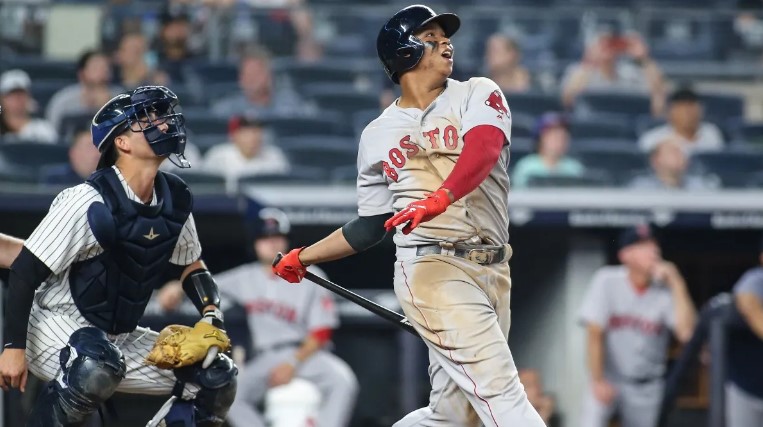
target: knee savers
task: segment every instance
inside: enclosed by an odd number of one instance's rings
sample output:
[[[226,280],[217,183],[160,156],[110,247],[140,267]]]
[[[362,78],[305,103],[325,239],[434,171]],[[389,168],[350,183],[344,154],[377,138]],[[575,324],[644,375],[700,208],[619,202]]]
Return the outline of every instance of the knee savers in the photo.
[[[30,416],[32,420],[50,420],[36,424],[30,421],[30,425],[50,425],[67,425],[80,423],[87,419],[104,402],[113,394],[124,377],[126,368],[124,358],[120,350],[108,340],[106,334],[97,328],[87,327],[75,331],[71,336],[66,347],[60,351],[61,376],[56,380],[51,381],[49,388],[39,399]]]
[[[228,411],[234,400],[237,387],[237,379],[238,369],[228,356],[220,354],[207,369],[202,369],[200,364],[194,365],[174,370],[178,381],[175,394],[179,396],[185,383],[192,383],[198,385],[200,389],[192,403],[180,400],[176,401],[165,419],[167,427],[189,427],[193,426],[208,427],[222,426]]]

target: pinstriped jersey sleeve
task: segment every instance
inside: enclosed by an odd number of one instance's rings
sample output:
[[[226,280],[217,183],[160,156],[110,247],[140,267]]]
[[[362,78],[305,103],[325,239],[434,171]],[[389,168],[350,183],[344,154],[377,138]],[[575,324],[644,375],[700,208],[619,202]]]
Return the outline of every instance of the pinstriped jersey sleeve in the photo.
[[[169,262],[177,265],[186,266],[198,260],[201,255],[201,246],[198,237],[194,219],[192,214],[190,214],[182,230]]]
[[[94,201],[103,201],[97,191],[87,184],[81,184],[62,191],[54,200],[47,214],[25,242],[25,247],[44,263],[55,274],[59,274],[68,268],[71,263],[75,261],[78,255],[85,253],[96,247],[97,242],[89,226],[87,219],[87,210]]]

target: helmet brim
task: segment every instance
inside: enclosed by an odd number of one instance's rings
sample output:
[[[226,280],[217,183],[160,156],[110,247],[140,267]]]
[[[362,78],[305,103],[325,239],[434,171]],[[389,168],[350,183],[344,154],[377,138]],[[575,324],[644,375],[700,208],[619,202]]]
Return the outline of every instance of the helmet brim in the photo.
[[[455,34],[460,27],[461,22],[459,17],[452,13],[442,13],[424,21],[419,27],[419,28],[423,27],[428,24],[434,22],[439,24],[443,28],[446,37],[450,38],[454,34]]]

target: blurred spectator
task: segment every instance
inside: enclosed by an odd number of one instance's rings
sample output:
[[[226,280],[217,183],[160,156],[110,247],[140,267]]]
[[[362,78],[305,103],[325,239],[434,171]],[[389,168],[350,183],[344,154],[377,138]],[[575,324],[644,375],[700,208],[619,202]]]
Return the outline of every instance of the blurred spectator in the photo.
[[[699,96],[690,88],[680,88],[672,93],[669,98],[668,113],[668,123],[645,132],[639,140],[639,145],[642,150],[649,151],[666,138],[676,138],[687,152],[706,151],[718,151],[723,149],[724,143],[723,136],[716,125],[703,121],[703,110]]]
[[[747,271],[734,286],[733,291],[735,303],[738,311],[748,326],[748,330],[733,333],[729,339],[730,349],[728,353],[728,378],[726,386],[726,417],[727,427],[763,426],[763,366],[760,362],[763,358],[763,239],[759,251],[759,265]]]
[[[656,62],[650,57],[648,48],[640,36],[635,34],[621,36],[610,33],[602,33],[588,44],[582,61],[567,68],[562,85],[562,102],[568,108],[572,107],[578,95],[586,91],[631,91],[646,92],[650,94],[652,115],[657,116],[663,115],[664,105],[664,85],[663,74]]]
[[[530,178],[538,176],[581,176],[585,171],[584,166],[578,161],[567,156],[570,138],[567,120],[559,113],[546,113],[539,120],[535,128],[536,153],[525,156],[515,166],[511,182],[512,186],[516,188],[526,187]]]
[[[33,118],[31,114],[36,105],[30,95],[31,81],[27,73],[18,69],[3,72],[0,76],[0,140],[5,142],[22,141],[28,141],[48,143],[56,143],[58,136],[54,128],[45,120]]]
[[[763,1],[759,0],[738,0],[737,5],[738,13],[735,18],[734,23],[734,29],[746,49],[752,53],[759,55],[763,47],[763,20],[760,19],[760,15],[763,10]]]
[[[51,185],[62,186],[69,186],[81,183],[87,179],[96,169],[100,156],[98,149],[94,145],[89,127],[80,127],[75,132],[72,138],[68,153],[69,159],[69,164],[53,166],[44,170],[41,178],[41,182]]]
[[[124,88],[128,90],[145,85],[168,85],[169,81],[167,74],[162,71],[157,69],[152,65],[147,62],[148,49],[145,37],[139,33],[127,33],[121,37],[118,49],[114,56],[114,62],[116,66],[115,80]]]
[[[215,115],[228,118],[240,114],[254,115],[260,117],[272,113],[298,114],[307,112],[307,108],[295,93],[288,89],[275,87],[272,72],[269,53],[260,47],[253,46],[246,51],[240,60],[238,84],[241,91],[239,95],[224,98],[213,104],[212,111]]]
[[[527,69],[521,65],[521,52],[515,40],[503,34],[497,33],[489,37],[485,46],[485,64],[487,76],[493,80],[504,92],[524,92],[531,89],[531,76]]]
[[[78,83],[65,87],[56,93],[49,102],[46,111],[46,117],[56,129],[60,129],[62,120],[65,116],[90,112],[94,113],[110,99],[120,93],[121,89],[116,86],[110,86],[111,74],[109,59],[104,53],[96,50],[88,50],[80,56],[77,63],[77,73]]]
[[[700,190],[717,188],[717,184],[704,177],[695,175],[687,175],[688,158],[680,143],[674,138],[665,138],[653,148],[650,154],[650,161],[651,173],[635,177],[630,183],[629,187],[636,189],[645,189],[656,190],[660,189],[681,190]]]
[[[239,116],[231,119],[229,128],[230,142],[214,146],[205,155],[203,161],[203,169],[208,172],[224,176],[230,182],[235,181],[240,175],[288,173],[290,168],[286,157],[280,149],[266,141],[269,134],[263,127],[262,123],[255,119],[248,116]]]
[[[642,225],[623,231],[618,240],[618,257],[622,265],[601,267],[594,275],[581,309],[581,319],[587,330],[587,364],[589,372],[589,385],[586,389],[580,426],[591,427],[607,427],[611,416],[617,411],[623,426],[656,426],[663,395],[667,353],[671,330],[680,343],[688,341],[692,335],[696,319],[696,314],[683,277],[674,263],[662,259],[660,248],[648,225]]]
[[[555,403],[552,397],[545,393],[539,371],[532,369],[524,369],[519,371],[518,375],[530,402],[539,414],[544,422],[548,427],[552,426],[552,419],[555,414]]]
[[[166,72],[173,83],[184,83],[186,79],[186,67],[190,61],[196,58],[196,55],[191,48],[190,40],[191,34],[191,24],[189,16],[182,12],[172,12],[168,9],[162,13],[161,19],[161,27],[157,41],[156,52],[159,63],[159,68]]]
[[[256,41],[260,44],[267,47],[270,52],[276,56],[297,56],[303,58],[308,55],[316,52],[312,51],[316,46],[316,42],[313,36],[313,21],[312,16],[306,5],[306,0],[240,0],[258,11],[255,15],[257,30],[255,36]]]

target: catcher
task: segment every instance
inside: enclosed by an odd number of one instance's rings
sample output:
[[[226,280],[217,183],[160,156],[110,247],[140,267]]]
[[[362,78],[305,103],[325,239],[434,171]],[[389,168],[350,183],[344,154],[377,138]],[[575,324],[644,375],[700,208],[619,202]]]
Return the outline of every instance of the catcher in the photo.
[[[7,332],[5,348],[0,356],[0,387],[25,389],[28,370],[48,383],[32,409],[27,426],[41,427],[86,425],[99,406],[115,392],[173,396],[150,424],[172,427],[221,426],[235,395],[237,369],[224,352],[231,346],[224,330],[217,285],[200,258],[201,251],[191,210],[193,200],[187,185],[176,176],[158,171],[160,164],[168,158],[180,167],[190,166],[182,155],[186,144],[183,114],[177,112],[178,98],[165,87],[147,86],[116,96],[99,110],[92,121],[93,142],[102,154],[97,169],[85,183],[63,190],[53,202],[47,215],[24,243],[3,237],[3,248],[16,256],[11,266],[6,315]],[[170,326],[160,334],[137,326],[154,289],[180,276],[184,290],[203,317],[194,327]]]

